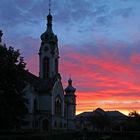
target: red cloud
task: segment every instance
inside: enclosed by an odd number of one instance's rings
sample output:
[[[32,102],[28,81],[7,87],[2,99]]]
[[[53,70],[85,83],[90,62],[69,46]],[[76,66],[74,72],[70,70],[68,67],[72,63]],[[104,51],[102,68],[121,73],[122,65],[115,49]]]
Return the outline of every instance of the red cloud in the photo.
[[[63,84],[65,88],[67,84],[67,80],[70,74],[72,74],[73,84],[77,89],[76,96],[77,94],[77,113],[82,111],[91,110],[100,107],[106,110],[119,110],[125,112],[125,113],[130,111],[135,110],[139,111],[140,105],[139,101],[140,99],[140,73],[138,65],[139,59],[139,54],[134,53],[128,56],[122,56],[126,54],[121,52],[123,48],[123,52],[128,49],[126,46],[117,45],[119,47],[115,46],[111,49],[104,46],[99,48],[96,55],[89,52],[87,52],[91,49],[87,46],[87,51],[85,50],[84,52],[71,48],[73,47],[67,46],[63,47],[63,51],[61,55],[60,64],[60,72],[62,77]],[[38,56],[36,55],[28,58],[28,67],[33,73],[38,75]]]
[[[74,84],[77,88],[77,111],[92,110],[93,110],[93,108],[101,107],[105,109],[117,109],[121,110],[126,111],[134,109],[138,110],[139,107],[140,109],[140,104],[135,105],[134,101],[139,101],[140,99],[140,80],[139,82],[140,77],[139,72],[136,68],[133,61],[132,60],[132,56],[127,58],[127,61],[122,60],[121,56],[120,55],[122,47],[120,46],[113,48],[115,49],[111,51],[107,48],[100,48],[100,57],[96,56],[98,55],[93,55],[90,53],[86,55],[83,53],[78,52],[75,50],[70,49],[63,54],[62,56],[61,65],[60,69],[63,76],[64,77],[65,77],[71,73],[73,78],[74,78]],[[114,102],[110,102],[110,104],[102,104],[102,101],[106,101],[107,100],[113,100]],[[122,46],[124,50],[124,47],[127,51],[127,46]],[[114,103],[119,101],[123,102],[118,104]],[[127,101],[131,101],[127,103],[129,104],[123,104]],[[133,53],[133,59],[134,57],[135,53],[134,55]],[[139,58],[138,55],[137,58]]]

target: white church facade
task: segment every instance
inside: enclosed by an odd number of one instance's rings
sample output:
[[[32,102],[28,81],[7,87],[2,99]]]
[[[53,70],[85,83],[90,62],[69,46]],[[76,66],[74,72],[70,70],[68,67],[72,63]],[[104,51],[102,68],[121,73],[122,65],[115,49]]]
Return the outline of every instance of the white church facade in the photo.
[[[59,73],[59,54],[58,41],[57,36],[53,33],[52,26],[52,16],[49,11],[49,13],[47,17],[47,28],[45,32],[41,35],[41,45],[39,51],[39,77],[36,76],[30,73],[28,73],[28,79],[26,89],[25,87],[24,92],[27,98],[29,103],[27,104],[29,112],[27,116],[28,124],[27,128],[44,130],[61,129],[75,129],[75,124],[76,102],[76,97],[75,93],[76,89],[72,86],[72,82],[71,77],[68,81],[68,85],[64,90],[61,80],[61,76]]]

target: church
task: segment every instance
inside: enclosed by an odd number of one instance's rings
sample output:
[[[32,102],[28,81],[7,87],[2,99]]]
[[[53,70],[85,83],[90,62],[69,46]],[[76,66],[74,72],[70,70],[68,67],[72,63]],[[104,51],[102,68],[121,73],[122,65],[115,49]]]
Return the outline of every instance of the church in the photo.
[[[39,75],[38,77],[35,75],[27,71],[27,75],[26,86],[23,91],[24,94],[28,101],[27,106],[28,110],[28,114],[26,116],[25,120],[28,124],[22,128],[26,129],[33,129],[49,131],[52,130],[74,130],[76,126],[76,96],[75,94],[76,88],[73,87],[71,78],[69,78],[68,82],[68,86],[65,88],[63,87],[61,79],[61,76],[59,72],[59,55],[58,40],[57,35],[54,34],[52,27],[52,16],[49,7],[49,13],[47,17],[47,28],[45,32],[41,34],[40,39],[41,37],[41,43],[39,51]],[[5,45],[1,42],[2,32],[2,31],[0,31],[0,45],[4,46]]]
[[[58,40],[57,35],[54,34],[52,27],[52,16],[49,9],[49,13],[47,17],[47,28],[45,32],[40,36],[41,39],[41,43],[39,51],[39,77],[36,76],[31,73],[28,72],[28,79],[26,88],[24,90],[25,95],[27,98],[29,103],[27,104],[28,108],[28,112],[29,112],[26,118],[27,121],[28,119],[28,126],[25,128],[33,129],[46,130],[57,130],[59,129],[64,130],[68,129],[70,130],[75,129],[75,125],[76,103],[76,97],[75,93],[76,89],[72,86],[72,82],[71,77],[68,81],[68,85],[64,90],[61,80],[61,76],[59,72],[59,55]]]

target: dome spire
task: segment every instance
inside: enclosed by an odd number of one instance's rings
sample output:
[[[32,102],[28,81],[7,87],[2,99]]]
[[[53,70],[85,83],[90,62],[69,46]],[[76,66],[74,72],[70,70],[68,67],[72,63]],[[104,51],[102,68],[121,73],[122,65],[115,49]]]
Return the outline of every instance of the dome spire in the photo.
[[[51,0],[49,0],[49,16],[51,13]]]
[[[51,0],[49,0],[49,4],[48,5],[49,9],[49,13],[47,17],[47,29],[48,33],[53,33],[52,28],[52,21],[51,8]]]
[[[49,12],[47,16],[47,28],[45,32],[41,35],[42,44],[46,42],[52,42],[57,43],[57,37],[54,33],[52,27],[52,20],[53,18],[51,14],[51,0],[48,0],[48,10],[49,8],[48,12]]]
[[[2,37],[3,33],[1,29],[0,31],[0,44],[2,41]]]
[[[72,84],[71,73],[68,81],[68,85],[72,85]]]

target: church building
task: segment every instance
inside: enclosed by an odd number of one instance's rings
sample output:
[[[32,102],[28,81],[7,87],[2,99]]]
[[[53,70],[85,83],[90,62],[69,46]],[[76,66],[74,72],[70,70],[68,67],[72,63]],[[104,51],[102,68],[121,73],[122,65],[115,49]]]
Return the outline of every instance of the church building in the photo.
[[[26,129],[30,129],[45,130],[47,131],[52,130],[64,130],[68,129],[71,130],[75,129],[76,121],[75,117],[76,115],[76,97],[75,93],[76,89],[73,87],[71,77],[68,81],[68,86],[65,88],[63,87],[61,79],[61,76],[59,72],[59,55],[58,40],[57,35],[54,34],[52,27],[52,16],[49,7],[49,13],[47,17],[47,28],[45,32],[41,34],[40,39],[41,37],[41,43],[39,51],[39,77],[38,77],[28,71],[27,74],[26,86],[23,91],[26,98],[27,98],[28,102],[27,104],[28,112],[25,119],[27,123],[27,125],[23,127]],[[6,45],[1,41],[2,34],[3,35],[2,31],[0,31],[0,43],[1,47]]]
[[[49,9],[49,13],[47,17],[47,28],[45,32],[41,34],[41,45],[39,51],[39,77],[36,76],[28,72],[28,79],[26,89],[25,87],[24,92],[27,97],[29,103],[27,104],[29,113],[26,118],[28,121],[29,126],[27,126],[27,128],[44,130],[63,129],[75,129],[75,124],[76,102],[76,97],[75,93],[76,89],[72,86],[72,82],[71,77],[68,81],[68,86],[64,89],[62,84],[60,72],[59,74],[59,55],[58,40],[57,35],[54,34],[52,27],[52,16]]]

